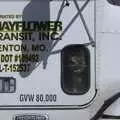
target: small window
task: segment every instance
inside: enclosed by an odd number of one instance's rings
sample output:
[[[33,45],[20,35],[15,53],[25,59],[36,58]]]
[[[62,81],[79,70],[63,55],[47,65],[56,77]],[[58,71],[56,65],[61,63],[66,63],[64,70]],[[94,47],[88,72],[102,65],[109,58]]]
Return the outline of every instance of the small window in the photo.
[[[61,73],[62,83],[62,88],[65,93],[73,95],[79,95],[84,94],[89,90],[90,86],[90,55],[89,50],[85,47],[87,46],[81,45],[70,45],[72,46],[68,46],[63,49],[61,53],[62,61],[61,59],[62,65]]]
[[[0,93],[14,93],[16,89],[16,79],[11,77],[0,77]]]
[[[120,0],[108,0],[109,3],[113,5],[120,6]]]

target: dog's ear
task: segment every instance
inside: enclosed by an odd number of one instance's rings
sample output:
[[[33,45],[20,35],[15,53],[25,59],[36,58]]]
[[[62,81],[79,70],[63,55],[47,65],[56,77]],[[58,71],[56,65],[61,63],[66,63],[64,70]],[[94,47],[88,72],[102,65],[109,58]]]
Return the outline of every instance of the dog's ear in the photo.
[[[118,6],[120,6],[120,0],[107,0],[110,4]]]

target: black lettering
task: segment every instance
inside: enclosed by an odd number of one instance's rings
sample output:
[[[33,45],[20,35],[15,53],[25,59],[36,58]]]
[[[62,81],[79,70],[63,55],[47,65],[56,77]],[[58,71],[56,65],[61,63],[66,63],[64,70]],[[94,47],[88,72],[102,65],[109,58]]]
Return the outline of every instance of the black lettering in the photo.
[[[33,102],[34,100],[34,94],[21,94],[20,97],[20,102]]]

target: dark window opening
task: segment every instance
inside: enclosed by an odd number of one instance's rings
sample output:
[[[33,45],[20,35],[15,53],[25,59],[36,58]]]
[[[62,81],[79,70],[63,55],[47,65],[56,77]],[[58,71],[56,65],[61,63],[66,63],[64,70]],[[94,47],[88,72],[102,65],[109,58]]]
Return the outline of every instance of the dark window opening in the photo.
[[[90,55],[89,50],[85,47],[87,46],[81,45],[70,45],[72,46],[68,46],[63,49],[61,53],[62,61],[61,60],[62,64],[61,74],[62,82],[62,88],[65,93],[73,95],[79,95],[84,94],[89,90],[90,86]]]
[[[120,0],[108,0],[109,3],[113,5],[120,6]]]

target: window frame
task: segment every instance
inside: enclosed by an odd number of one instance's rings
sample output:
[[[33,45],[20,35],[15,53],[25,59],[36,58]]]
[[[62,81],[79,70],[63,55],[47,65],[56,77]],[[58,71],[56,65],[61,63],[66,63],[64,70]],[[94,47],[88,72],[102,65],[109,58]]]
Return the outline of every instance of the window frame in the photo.
[[[61,87],[64,93],[68,95],[82,95],[86,94],[89,90],[91,86],[91,71],[90,73],[91,69],[91,56],[90,51],[87,46],[86,44],[72,44],[65,46],[61,51]],[[83,50],[84,48],[86,53],[87,52],[89,56],[88,55],[89,59],[88,61],[89,61],[88,67],[89,65],[88,71],[89,75],[89,79],[87,80],[88,84],[88,86],[84,91],[84,92],[75,93],[66,91],[64,86],[63,83],[64,85],[63,79],[64,81],[64,65],[63,64],[65,63],[62,62],[64,58],[64,54],[63,56],[64,52],[64,50],[70,47],[78,47],[76,48],[81,47]]]

